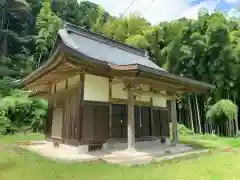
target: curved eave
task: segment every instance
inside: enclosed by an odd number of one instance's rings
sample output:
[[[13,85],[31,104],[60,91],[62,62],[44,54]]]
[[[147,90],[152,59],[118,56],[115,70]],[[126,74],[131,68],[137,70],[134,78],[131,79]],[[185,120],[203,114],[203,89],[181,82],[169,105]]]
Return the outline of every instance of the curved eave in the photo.
[[[26,86],[30,83],[34,81],[45,74],[49,72],[55,68],[65,59],[64,56],[68,57],[69,56],[75,57],[79,59],[79,61],[84,60],[82,61],[86,61],[89,63],[95,64],[99,66],[108,67],[109,67],[108,63],[104,61],[98,60],[85,55],[76,50],[73,49],[65,44],[62,43],[57,46],[57,47],[48,61],[31,73],[21,81]]]
[[[132,74],[132,76],[137,76],[146,78],[150,78],[156,82],[160,82],[167,83],[172,86],[179,86],[185,92],[201,92],[209,90],[214,88],[214,86],[206,83],[179,76],[174,75],[166,71],[153,68],[138,64],[121,65],[111,64],[109,62],[94,58],[89,55],[83,54],[77,49],[75,49],[69,45],[64,43],[63,41],[59,41],[56,45],[55,43],[54,51],[49,60],[26,77],[23,80],[24,85],[26,86],[32,82],[43,76],[47,73],[53,70],[59,66],[64,60],[70,61],[74,61],[74,63],[85,64],[85,66],[89,66],[93,65],[95,67],[101,67],[106,68],[110,70],[109,72],[118,71],[120,76],[124,74],[120,74],[127,71],[137,72]],[[70,59],[70,57],[74,57],[74,59]]]
[[[121,72],[128,71],[132,71],[137,72],[136,75],[136,76],[140,77],[151,78],[155,80],[155,81],[167,83],[170,85],[172,85],[179,86],[183,91],[184,92],[204,92],[209,90],[215,88],[213,85],[198,81],[190,79],[185,77],[174,75],[166,71],[163,71],[147,67],[142,65],[136,64],[134,64],[126,66],[122,66],[111,64],[110,66],[112,70]],[[191,89],[191,91],[188,90]]]
[[[200,81],[199,81],[184,77],[175,75],[170,73],[166,71],[156,70],[145,66],[139,65],[138,64],[138,69],[144,72],[154,75],[161,76],[168,79],[173,81],[177,81],[184,84],[189,84],[187,85],[192,86],[197,88],[206,89],[204,90],[214,89],[215,87],[216,86]]]

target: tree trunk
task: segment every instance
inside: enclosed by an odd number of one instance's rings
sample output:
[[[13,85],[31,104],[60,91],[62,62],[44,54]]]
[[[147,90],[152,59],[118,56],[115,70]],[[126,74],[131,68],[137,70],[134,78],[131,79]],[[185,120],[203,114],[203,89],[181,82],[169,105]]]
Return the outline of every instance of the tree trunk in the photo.
[[[188,104],[190,115],[190,126],[192,131],[195,132],[194,128],[193,119],[193,114],[191,104],[191,98],[190,100],[191,96],[189,96],[188,99]]]
[[[234,119],[236,130],[236,135],[238,133],[239,129],[238,121],[238,117]],[[234,100],[234,104],[236,104],[235,96],[233,102]]]
[[[197,110],[196,114],[197,112],[197,122],[199,127],[199,131],[200,135],[202,132],[201,123],[199,111],[198,102],[196,94],[194,94],[195,96],[196,112]]]
[[[1,58],[0,56],[2,62],[2,57],[3,59],[6,55],[7,57],[8,51],[8,44],[7,40],[8,38],[8,34],[7,34],[5,35],[1,38],[1,43],[3,44],[0,44],[0,50],[1,54],[0,52]],[[8,30],[8,28],[9,22],[7,18],[8,18],[6,15],[5,11],[3,12],[2,25],[2,29]],[[6,20],[6,24],[4,26],[4,24]]]
[[[41,50],[40,56],[39,54],[38,65],[37,67],[39,67],[41,62],[43,52]]]

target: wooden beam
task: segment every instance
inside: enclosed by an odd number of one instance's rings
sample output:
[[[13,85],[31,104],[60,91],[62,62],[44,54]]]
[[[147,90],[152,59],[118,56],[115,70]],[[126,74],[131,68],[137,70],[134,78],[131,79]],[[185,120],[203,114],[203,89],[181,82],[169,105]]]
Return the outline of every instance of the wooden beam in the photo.
[[[162,97],[167,99],[171,99],[173,98],[177,99],[179,97],[175,95],[169,95],[162,93],[158,92],[148,91],[135,90],[134,92],[133,90],[134,94],[145,96],[159,97],[163,98]]]
[[[126,104],[127,105],[128,104],[128,100],[126,99],[112,98],[111,101],[111,103],[116,104]],[[134,100],[134,104],[140,106],[150,106],[150,102],[140,101],[138,101]]]
[[[110,75],[109,70],[105,70],[101,68],[97,67],[94,66],[94,67],[91,66],[86,64],[84,65],[78,64],[71,62],[67,62],[67,64],[73,68],[75,68],[77,72],[83,73],[87,74],[86,73],[94,75],[106,77],[110,77]]]
[[[172,82],[157,80],[145,77],[134,77],[123,76],[119,77],[124,84],[128,84],[134,82],[135,85],[146,84],[148,84],[152,87],[150,88],[157,89],[159,91],[167,91],[167,90],[175,92],[195,92],[198,90],[191,87],[186,86],[183,84],[176,83]]]

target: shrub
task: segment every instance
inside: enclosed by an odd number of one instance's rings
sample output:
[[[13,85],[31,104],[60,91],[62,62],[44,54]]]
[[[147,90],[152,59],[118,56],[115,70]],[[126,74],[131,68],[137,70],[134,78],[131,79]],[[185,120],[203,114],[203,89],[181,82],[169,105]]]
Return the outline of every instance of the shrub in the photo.
[[[182,124],[178,124],[178,128],[177,126],[179,134],[184,136],[189,135],[194,135],[194,132],[192,131]],[[170,135],[172,131],[172,123],[170,123]]]
[[[41,131],[43,128],[43,120],[46,119],[47,113],[47,102],[44,100],[36,98],[31,98],[24,94],[15,93],[10,96],[7,96],[1,99],[0,104],[0,134],[6,134],[10,133],[12,134],[16,132],[24,131],[28,130],[37,131]]]
[[[238,110],[237,106],[232,102],[233,101],[222,99],[224,100],[221,100],[215,104],[208,110],[207,115],[207,119],[210,121],[218,122],[221,121],[226,121],[233,120],[237,118]]]

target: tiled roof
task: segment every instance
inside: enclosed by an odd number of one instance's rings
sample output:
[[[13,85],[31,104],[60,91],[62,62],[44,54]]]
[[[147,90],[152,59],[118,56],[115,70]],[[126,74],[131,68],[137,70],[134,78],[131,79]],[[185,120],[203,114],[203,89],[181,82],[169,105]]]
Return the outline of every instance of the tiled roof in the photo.
[[[64,28],[59,31],[59,35],[62,41],[70,48],[84,55],[97,60],[102,61],[108,62],[109,64],[122,65],[129,65],[136,64],[141,65],[158,70],[166,71],[164,69],[158,66],[149,59],[145,51],[116,41],[99,34],[84,29],[71,24],[65,24]]]

